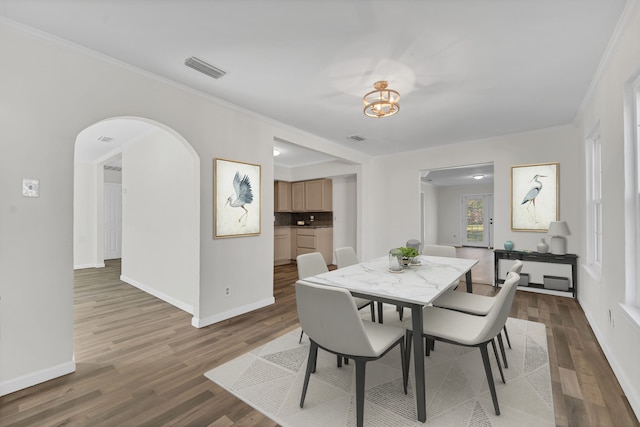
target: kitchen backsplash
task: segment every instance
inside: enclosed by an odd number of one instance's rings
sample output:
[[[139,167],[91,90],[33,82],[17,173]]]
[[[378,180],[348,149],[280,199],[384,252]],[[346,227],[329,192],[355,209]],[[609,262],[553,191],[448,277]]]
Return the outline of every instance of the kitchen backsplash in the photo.
[[[294,213],[290,213],[276,212],[274,226],[283,226],[296,225],[298,221],[304,221],[306,225],[325,226],[333,226],[333,212],[316,212]],[[313,216],[315,220],[311,221],[311,216]]]

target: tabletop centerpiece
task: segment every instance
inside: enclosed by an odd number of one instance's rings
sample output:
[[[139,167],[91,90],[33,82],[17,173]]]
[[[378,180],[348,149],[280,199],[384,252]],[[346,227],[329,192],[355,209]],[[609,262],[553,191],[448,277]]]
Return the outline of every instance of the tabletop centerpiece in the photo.
[[[417,257],[419,256],[419,252],[414,248],[405,247],[401,247],[397,249],[399,249],[401,253],[402,257],[402,263],[404,266],[415,265],[419,264]]]

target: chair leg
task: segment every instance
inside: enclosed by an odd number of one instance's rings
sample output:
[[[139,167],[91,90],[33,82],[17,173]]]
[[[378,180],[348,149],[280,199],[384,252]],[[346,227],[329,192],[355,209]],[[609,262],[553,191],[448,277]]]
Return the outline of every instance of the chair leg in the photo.
[[[510,342],[509,336],[507,330],[506,323],[505,326],[503,328],[504,332],[508,345],[510,349],[512,348]]]
[[[305,376],[301,398],[300,403],[300,407],[303,408],[309,381],[312,371],[315,371],[315,367],[317,355],[317,351],[318,347],[312,340],[311,342]]]
[[[372,300],[370,304],[369,303],[371,314],[371,321],[374,322],[375,322],[375,318],[374,303]]]
[[[490,390],[493,402],[496,415],[500,415],[500,413],[494,381],[489,359],[487,347],[488,343],[483,343],[485,344],[480,345],[480,349],[482,356],[488,383]]]
[[[301,342],[303,337],[304,331],[301,330],[301,332],[299,340],[299,345]]]
[[[356,359],[356,400],[357,422],[357,427],[363,427],[364,423],[364,404],[365,382],[365,373],[366,363],[364,360],[360,360]]]
[[[499,357],[494,339],[492,339],[491,342],[496,360],[499,370],[503,383],[506,383]]]
[[[501,333],[498,333],[497,337],[498,341],[501,350],[504,366],[506,370],[508,367],[508,363],[505,350],[504,345],[502,338]]]
[[[377,302],[378,310],[378,323],[382,324],[383,322],[383,303],[379,301]]]
[[[337,367],[340,368],[342,367],[342,360],[343,360],[341,356],[339,355],[337,355]]]
[[[399,316],[399,320],[402,321],[403,319],[403,315],[404,307],[400,306],[396,306],[396,311],[397,311]]]

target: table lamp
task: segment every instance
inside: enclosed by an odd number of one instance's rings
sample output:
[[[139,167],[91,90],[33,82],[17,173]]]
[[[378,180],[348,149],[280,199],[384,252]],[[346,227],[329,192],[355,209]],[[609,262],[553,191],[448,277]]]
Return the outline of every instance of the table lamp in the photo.
[[[566,240],[564,236],[570,235],[570,231],[566,222],[567,221],[552,221],[549,226],[548,233],[551,237],[550,246],[550,253],[557,255],[562,255],[566,254]]]

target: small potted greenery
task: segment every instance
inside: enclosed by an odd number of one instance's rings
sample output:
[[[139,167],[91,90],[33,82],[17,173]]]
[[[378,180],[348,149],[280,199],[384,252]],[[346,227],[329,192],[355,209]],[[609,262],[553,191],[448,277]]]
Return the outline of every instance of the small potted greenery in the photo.
[[[414,264],[414,258],[418,256],[419,255],[418,251],[415,248],[402,247],[398,248],[401,251],[402,255],[402,261],[404,265]]]

